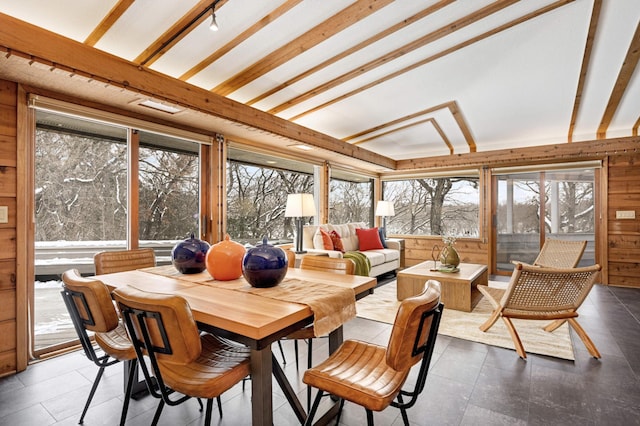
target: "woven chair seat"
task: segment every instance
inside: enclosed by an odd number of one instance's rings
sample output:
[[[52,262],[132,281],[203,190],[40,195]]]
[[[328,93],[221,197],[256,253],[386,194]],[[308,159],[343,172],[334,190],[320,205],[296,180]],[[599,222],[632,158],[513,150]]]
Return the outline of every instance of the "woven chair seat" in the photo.
[[[581,268],[550,268],[517,263],[512,276],[506,289],[495,288],[486,286],[478,286],[478,290],[488,299],[494,308],[488,320],[479,327],[483,331],[487,331],[500,317],[504,321],[509,331],[518,354],[521,358],[526,359],[526,353],[515,328],[510,319],[554,320],[554,322],[545,327],[545,331],[553,331],[566,321],[572,326],[593,357],[600,358],[600,354],[593,343],[575,319],[579,316],[577,311],[589,293],[600,271],[600,265]]]

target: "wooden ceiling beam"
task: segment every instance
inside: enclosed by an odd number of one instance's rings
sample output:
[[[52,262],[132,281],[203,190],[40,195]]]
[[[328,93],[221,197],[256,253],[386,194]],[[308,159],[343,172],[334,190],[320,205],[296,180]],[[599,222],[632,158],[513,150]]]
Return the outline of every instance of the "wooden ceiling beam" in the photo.
[[[454,152],[454,148],[450,141],[442,129],[434,118],[430,117],[431,118],[424,119],[408,124],[375,135],[358,141],[353,143],[355,145],[360,145],[390,134],[410,128],[423,124],[427,123],[431,124],[438,133],[449,150],[452,155]]]
[[[573,138],[573,134],[578,116],[585,83],[588,72],[590,60],[601,10],[602,0],[594,0],[589,28],[586,41],[578,84],[568,132],[568,142],[571,143]]]
[[[303,0],[289,0],[261,19],[221,48],[217,50],[179,77],[180,80],[186,81],[203,70],[236,47],[263,28],[274,21],[300,3]]]
[[[640,58],[640,23],[638,23],[629,47],[624,61],[622,65],[612,92],[599,126],[597,133],[597,138],[606,138],[606,132],[625,93]]]
[[[245,103],[248,105],[252,105],[276,93],[333,64],[361,50],[386,37],[432,14],[455,1],[456,0],[441,0],[434,4],[392,26],[324,61],[319,64],[309,68],[300,74],[282,83]]]
[[[134,63],[148,67],[163,56],[169,50],[210,16],[206,12],[212,7],[212,0],[200,0],[196,5],[149,46],[139,55],[133,61]],[[228,0],[221,0],[216,3],[218,8],[222,7]]]
[[[611,155],[621,155],[631,153],[636,153],[640,151],[640,137],[627,137],[604,140],[597,140],[581,142],[556,144],[523,148],[514,148],[490,151],[428,157],[397,161],[396,172],[407,172],[415,170],[434,169],[456,169],[472,167],[498,167],[516,164],[521,165],[526,165],[546,163],[555,163],[588,160],[599,160]]]
[[[133,4],[135,0],[119,0],[116,4],[103,19],[100,23],[85,40],[84,43],[90,46],[94,46],[129,8]]]
[[[394,0],[361,0],[354,3],[339,12],[296,39],[284,45],[246,69],[213,88],[212,92],[224,96],[228,95],[272,70],[285,63],[352,25],[390,4]]]
[[[327,82],[291,99],[272,108],[268,112],[273,114],[277,114],[351,80],[403,56],[415,50],[438,40],[499,11],[517,2],[517,0],[499,0],[457,20],[425,35],[405,45],[367,63],[357,67]]]
[[[24,59],[25,63],[36,62],[50,65],[51,69],[63,69],[68,71],[69,75],[83,75],[106,84],[187,107],[191,109],[277,135],[391,169],[395,168],[395,160],[347,143],[332,137],[210,92],[206,90],[116,57],[94,48],[59,35],[4,14],[0,14],[0,50]],[[83,96],[80,91],[76,96]]]
[[[356,89],[339,96],[310,109],[288,118],[292,121],[295,121],[302,117],[325,108],[333,104],[358,94],[373,87],[404,74],[429,63],[496,34],[560,7],[572,2],[576,0],[559,0],[555,2],[491,30],[444,50],[429,57],[383,77]]]

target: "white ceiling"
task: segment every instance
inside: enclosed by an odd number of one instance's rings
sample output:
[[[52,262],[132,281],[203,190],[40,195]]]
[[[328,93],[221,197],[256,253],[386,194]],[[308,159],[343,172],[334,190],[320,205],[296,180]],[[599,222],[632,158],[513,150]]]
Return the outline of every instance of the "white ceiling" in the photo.
[[[606,129],[606,138],[632,136],[640,116],[640,71],[624,63],[631,46],[638,46],[639,0],[514,1],[316,0],[221,0],[215,10],[220,31],[209,31],[210,12],[181,34],[182,38],[145,63],[143,53],[164,37],[181,32],[173,25],[187,15],[210,8],[212,2],[160,0],[0,0],[0,12],[84,43],[94,30],[102,29],[105,33],[96,39],[96,48],[243,103],[262,97],[251,106],[396,160],[567,142],[576,98],[580,100],[571,138],[573,142],[597,139],[598,129],[616,87],[624,92]],[[435,11],[360,49],[351,48],[431,7]],[[602,5],[595,28],[590,61],[583,65],[594,5]],[[109,24],[101,23],[119,4],[125,11]],[[240,35],[260,21],[270,21],[245,39]],[[219,57],[198,71],[189,71],[214,53]],[[485,7],[494,7],[496,11],[476,20]],[[327,65],[298,79],[301,74],[327,61]],[[290,10],[275,16],[281,6],[291,4]],[[626,80],[619,77],[622,69],[633,73]],[[350,7],[374,13],[342,12]],[[239,82],[227,91],[220,86],[225,83]],[[630,56],[637,64],[638,56],[632,50]],[[269,90],[287,84],[266,97]],[[310,36],[315,27],[321,36]],[[578,91],[583,72],[583,89]]]

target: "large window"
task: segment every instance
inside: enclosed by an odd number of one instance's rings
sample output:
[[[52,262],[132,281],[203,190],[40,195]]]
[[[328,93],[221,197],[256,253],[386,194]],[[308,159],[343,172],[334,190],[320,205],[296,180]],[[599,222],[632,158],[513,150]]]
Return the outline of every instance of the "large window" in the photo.
[[[136,202],[139,207],[140,246],[155,247],[158,263],[170,261],[170,251],[177,240],[187,238],[191,232],[198,234],[199,190],[199,146],[196,142],[139,130],[139,200],[128,200],[129,186],[133,180],[128,171],[128,136],[131,130],[123,125],[117,125],[41,109],[36,112],[35,147],[35,271],[33,318],[33,348],[36,355],[55,349],[77,338],[59,293],[61,287],[60,276],[66,269],[75,268],[85,275],[94,273],[93,254],[103,250],[128,248],[128,228],[131,201]]]
[[[475,176],[425,178],[389,181],[383,182],[383,199],[394,202],[395,216],[387,218],[386,226],[388,234],[421,235],[445,235],[467,237],[479,237],[479,178]]]
[[[336,224],[354,222],[364,222],[371,224],[373,216],[373,179],[359,175],[339,170],[332,170],[331,174],[329,200],[329,222]]]
[[[271,243],[291,242],[294,237],[295,224],[293,218],[284,217],[287,195],[291,193],[314,193],[314,166],[300,162],[230,148],[228,153],[227,172],[227,231],[232,239],[244,244],[254,244],[260,241],[266,236]]]

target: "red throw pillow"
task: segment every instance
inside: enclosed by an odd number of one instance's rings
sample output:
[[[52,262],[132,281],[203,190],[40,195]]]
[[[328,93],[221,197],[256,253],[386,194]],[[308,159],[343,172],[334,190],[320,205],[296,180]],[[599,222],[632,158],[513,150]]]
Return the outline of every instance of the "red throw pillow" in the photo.
[[[331,237],[328,232],[327,232],[321,228],[319,228],[320,233],[322,237],[323,245],[325,250],[334,250],[334,245]]]
[[[359,242],[359,250],[363,251],[379,249],[383,249],[384,248],[381,242],[379,233],[377,227],[368,229],[358,228],[356,230]]]
[[[342,243],[340,235],[334,230],[330,232],[330,236],[333,244],[334,250],[340,251],[344,253],[345,252],[344,247]]]

